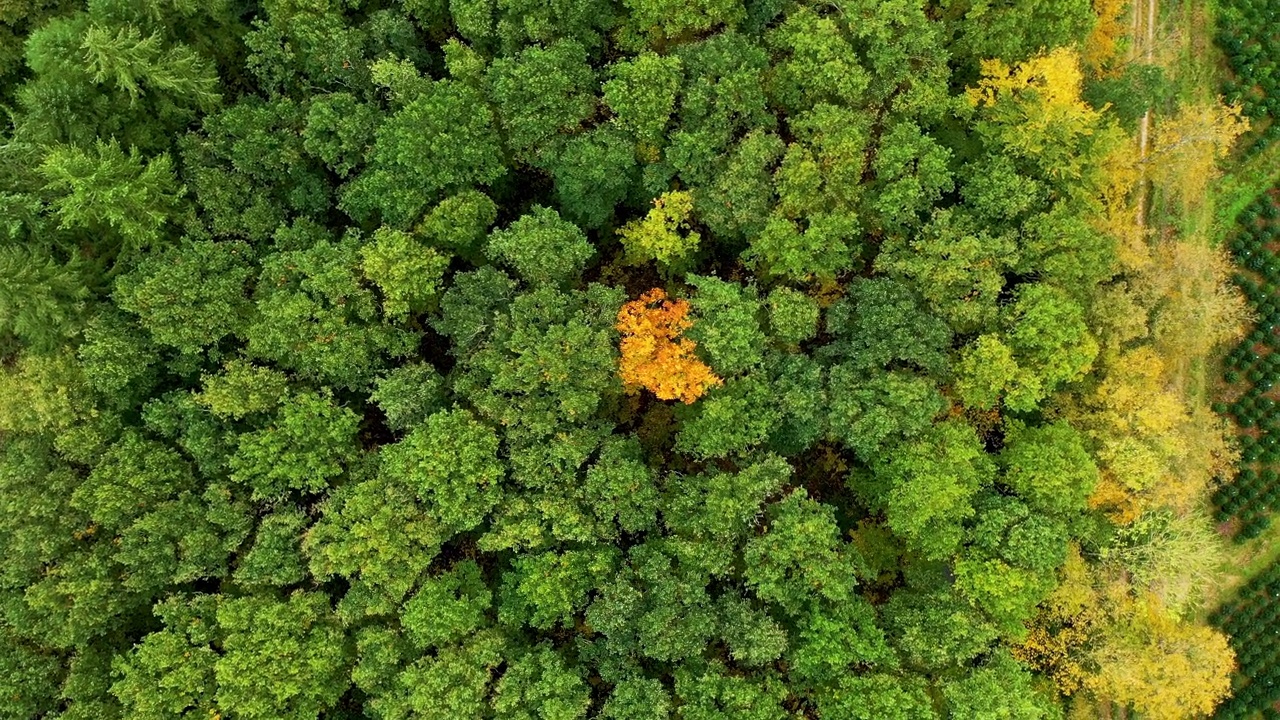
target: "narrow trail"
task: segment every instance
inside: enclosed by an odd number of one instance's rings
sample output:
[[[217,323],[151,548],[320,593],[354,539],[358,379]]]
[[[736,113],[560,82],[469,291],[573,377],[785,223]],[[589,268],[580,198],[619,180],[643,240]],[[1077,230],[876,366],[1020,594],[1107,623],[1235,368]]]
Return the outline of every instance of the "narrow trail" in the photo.
[[[1134,0],[1132,4],[1133,10],[1133,44],[1131,50],[1131,61],[1137,61],[1141,55],[1142,61],[1148,64],[1154,64],[1155,32],[1157,9],[1157,0],[1145,0],[1145,9],[1142,0]],[[1153,112],[1149,107],[1141,119],[1138,142],[1140,166],[1144,167],[1149,150],[1150,134]],[[1148,192],[1144,168],[1137,208],[1137,224],[1140,229],[1145,230],[1148,198]]]

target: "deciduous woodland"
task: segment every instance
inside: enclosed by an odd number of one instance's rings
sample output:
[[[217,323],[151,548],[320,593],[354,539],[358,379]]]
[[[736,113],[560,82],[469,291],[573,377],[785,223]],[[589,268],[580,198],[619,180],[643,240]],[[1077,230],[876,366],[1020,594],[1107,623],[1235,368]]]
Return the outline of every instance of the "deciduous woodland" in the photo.
[[[1242,665],[1224,632],[1205,620],[1221,602],[1225,545],[1209,497],[1239,466],[1237,433],[1187,388],[1219,346],[1243,338],[1246,304],[1231,286],[1229,260],[1192,225],[1167,232],[1147,216],[1170,208],[1195,216],[1234,138],[1275,136],[1268,91],[1236,68],[1230,104],[1171,97],[1169,82],[1136,51],[1128,13],[1147,12],[1115,0],[0,0],[0,717],[20,720],[1147,720],[1206,718],[1231,694],[1233,672],[1268,664],[1252,651]],[[1279,570],[1247,584],[1239,602],[1213,615],[1234,635],[1268,612]],[[1262,78],[1273,66],[1228,24],[1227,50]],[[1231,356],[1242,369],[1259,359],[1243,345]]]

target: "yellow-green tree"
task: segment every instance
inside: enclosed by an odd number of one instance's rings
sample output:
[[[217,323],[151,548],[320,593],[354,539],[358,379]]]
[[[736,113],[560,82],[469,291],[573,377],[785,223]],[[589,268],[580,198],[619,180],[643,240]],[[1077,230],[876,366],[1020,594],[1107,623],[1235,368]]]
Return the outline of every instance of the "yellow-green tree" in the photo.
[[[653,261],[665,272],[675,272],[697,250],[701,236],[690,229],[690,222],[694,207],[693,194],[687,191],[670,191],[653,200],[653,208],[641,219],[631,221],[618,231],[626,253],[627,262],[638,264]]]

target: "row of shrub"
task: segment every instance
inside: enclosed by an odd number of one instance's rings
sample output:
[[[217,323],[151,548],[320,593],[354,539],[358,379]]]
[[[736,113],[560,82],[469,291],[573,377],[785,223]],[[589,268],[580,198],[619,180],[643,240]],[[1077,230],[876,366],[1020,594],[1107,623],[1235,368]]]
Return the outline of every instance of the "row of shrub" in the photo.
[[[1241,104],[1245,113],[1259,129],[1251,150],[1255,151],[1280,137],[1280,124],[1266,120],[1280,115],[1280,5],[1273,0],[1222,0],[1217,41],[1235,76],[1226,82],[1223,89],[1228,102]]]
[[[1215,412],[1233,417],[1242,430],[1240,437],[1241,465],[1236,479],[1219,487],[1213,497],[1219,522],[1238,519],[1237,540],[1246,540],[1258,536],[1270,526],[1272,509],[1280,505],[1280,401],[1267,395],[1280,383],[1280,261],[1272,247],[1280,235],[1280,206],[1268,195],[1264,195],[1243,210],[1237,218],[1237,231],[1228,245],[1240,269],[1234,280],[1255,310],[1256,324],[1224,359],[1223,379],[1232,389],[1235,401],[1214,404]]]
[[[1218,487],[1213,498],[1218,521],[1237,520],[1237,541],[1257,538],[1270,526],[1273,508],[1280,504],[1280,402],[1270,395],[1280,380],[1280,260],[1274,250],[1280,240],[1280,203],[1265,193],[1238,214],[1236,231],[1228,246],[1239,268],[1235,281],[1255,311],[1256,325],[1225,358],[1223,376],[1235,401],[1215,405],[1215,411],[1232,416],[1240,427],[1240,467],[1234,480]],[[1242,588],[1235,600],[1219,608],[1209,619],[1229,635],[1240,666],[1234,676],[1232,695],[1214,716],[1222,720],[1280,719],[1280,605],[1280,563],[1274,563]],[[1217,41],[1233,73],[1222,89],[1227,102],[1240,104],[1254,129],[1244,150],[1248,155],[1259,151],[1280,137],[1280,124],[1273,121],[1280,113],[1280,3],[1273,0],[1220,0]]]
[[[1260,712],[1263,718],[1280,718],[1274,706],[1280,699],[1280,601],[1280,563],[1274,563],[1246,584],[1233,602],[1223,605],[1210,616],[1210,620],[1228,633],[1239,664],[1239,671],[1236,675],[1233,696],[1222,705],[1215,716],[1219,720],[1240,720],[1257,717]]]

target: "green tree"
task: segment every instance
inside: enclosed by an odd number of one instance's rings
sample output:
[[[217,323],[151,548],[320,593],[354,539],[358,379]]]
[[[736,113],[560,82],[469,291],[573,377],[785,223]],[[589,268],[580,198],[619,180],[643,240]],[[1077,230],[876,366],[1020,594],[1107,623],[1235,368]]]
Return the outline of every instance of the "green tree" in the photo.
[[[926,213],[940,198],[943,194],[952,190],[954,185],[950,167],[953,153],[913,121],[903,121],[897,123],[882,136],[872,166],[876,174],[876,179],[870,194],[874,199],[871,204],[874,215],[870,225],[886,231],[897,231],[914,229],[920,226]]]
[[[962,595],[985,614],[994,626],[1007,636],[1020,639],[1026,636],[1025,623],[1035,614],[1037,606],[1045,600],[1056,584],[1054,577],[1015,567],[997,559],[962,558],[955,563],[956,586]]]
[[[636,533],[652,529],[656,526],[660,500],[654,472],[646,463],[640,444],[631,438],[609,440],[604,443],[596,459],[586,471],[584,487],[588,507],[603,523],[616,524],[618,532]],[[609,532],[611,539],[616,536],[614,532]]]
[[[983,410],[994,408],[1003,403],[1013,409],[1034,407],[1036,401],[1044,394],[1037,379],[1023,374],[1011,350],[996,334],[985,334],[979,336],[962,350],[956,368],[956,390],[966,405]]]
[[[914,374],[901,372],[876,373],[869,375],[856,365],[840,364],[830,370],[827,392],[830,399],[829,424],[831,436],[853,450],[862,459],[870,461],[879,456],[882,450],[902,441],[917,438],[927,431],[936,417],[948,408],[948,404],[933,382]]]
[[[190,391],[171,391],[149,401],[142,410],[143,426],[150,432],[173,443],[187,454],[202,475],[213,477],[225,475],[231,457],[236,451],[237,434],[225,418],[216,417],[200,403],[199,395]]]
[[[567,0],[551,5],[535,0],[501,0],[497,5],[496,31],[503,45],[504,54],[512,54],[510,49],[531,44],[550,45],[559,40],[574,40],[594,51],[599,48],[617,21],[618,9],[615,5],[599,0]]]
[[[700,654],[718,630],[711,599],[707,592],[708,574],[694,563],[695,558],[678,557],[680,548],[672,543],[651,539],[629,550],[626,567],[610,582],[604,583],[584,614],[587,622],[604,636],[607,650],[616,655],[641,655],[661,661],[676,661]],[[703,554],[697,561],[705,564],[717,550],[715,545],[697,544],[689,549]]]
[[[651,52],[643,52],[630,59],[622,60],[609,65],[609,78],[603,85],[603,99],[614,115],[614,122],[638,141],[656,147],[665,143],[667,126],[674,111],[682,80],[682,66],[678,56],[664,56]]]
[[[745,677],[728,674],[725,667],[716,661],[705,663],[694,661],[677,669],[675,673],[675,694],[682,701],[681,714],[687,720],[729,720],[734,717],[743,720],[782,720],[787,716],[781,704],[785,696],[784,687],[777,677],[767,673],[761,678]]]
[[[1005,446],[998,460],[1004,469],[1002,480],[1033,507],[1042,512],[1066,515],[1083,509],[1098,480],[1098,469],[1087,451],[1081,434],[1067,423],[1060,421],[1036,427],[1016,428],[1006,434]]]
[[[884,499],[888,526],[902,538],[907,547],[930,559],[941,560],[953,555],[963,536],[963,523],[976,515],[972,502],[978,491],[992,482],[995,468],[972,428],[960,422],[948,421],[936,425],[918,439],[899,445],[889,456],[880,458],[875,471],[879,481],[888,483],[889,489]]]
[[[237,39],[212,30],[175,41],[175,30],[152,22],[145,9],[135,6],[123,10],[113,3],[97,3],[81,12],[41,1],[33,18],[41,22],[21,31],[27,42],[15,38],[7,57],[23,53],[32,78],[5,90],[22,112],[17,134],[45,146],[64,144],[87,147],[101,140],[115,140],[149,154],[169,147],[175,134],[183,132],[201,113],[213,110],[219,101],[220,82],[212,61],[202,50],[212,50],[213,38],[219,35],[224,43],[237,45]],[[151,31],[145,38],[140,25]],[[201,25],[188,19],[186,26]]]
[[[729,653],[736,663],[749,667],[762,666],[781,657],[788,645],[787,631],[768,612],[734,593],[726,593],[717,599],[715,610],[719,623],[719,634],[729,648]]]
[[[492,603],[492,594],[486,585],[479,566],[472,561],[463,561],[444,574],[426,579],[415,593],[404,604],[401,616],[401,623],[406,633],[415,645],[423,648],[444,646],[464,639],[488,625],[488,612]]]
[[[0,430],[35,433],[66,430],[97,412],[81,366],[70,351],[65,350],[53,355],[37,354],[29,351],[21,353],[0,374]]]
[[[57,702],[58,679],[62,672],[61,664],[56,656],[42,651],[7,632],[0,636],[0,711],[11,717],[37,717],[48,712],[53,712]]]
[[[804,354],[774,353],[766,357],[766,369],[776,409],[770,416],[781,410],[781,417],[770,433],[768,447],[775,452],[788,456],[798,455],[811,447],[828,433],[828,419],[827,415],[828,397],[824,383],[823,367]]]
[[[32,581],[2,607],[6,622],[14,631],[44,647],[68,651],[76,647],[101,647],[110,641],[106,637],[128,619],[146,611],[149,604],[148,598],[123,586],[121,566],[114,560],[115,551],[111,541],[81,545],[62,555],[48,571]]]
[[[95,83],[110,83],[127,94],[133,102],[146,93],[159,92],[179,102],[207,112],[219,105],[218,77],[211,63],[187,47],[180,45],[165,48],[158,33],[144,38],[137,27],[126,25],[116,30],[92,24],[84,33],[82,46],[87,67]]]
[[[358,219],[370,217],[376,212],[386,224],[396,228],[405,227],[417,220],[428,204],[440,199],[442,194],[492,182],[504,174],[500,142],[491,111],[478,90],[452,80],[429,83],[423,92],[378,126],[369,156],[369,167],[345,188],[341,206]]]
[[[770,292],[767,299],[771,334],[779,342],[793,346],[810,339],[817,334],[820,310],[817,302],[808,296],[791,288],[783,286]]]
[[[585,717],[590,703],[589,688],[576,669],[566,665],[562,657],[545,643],[514,659],[496,685],[493,700],[494,717],[500,720],[577,720]]]
[[[491,64],[487,74],[489,94],[497,107],[508,145],[519,159],[536,164],[540,155],[557,134],[572,132],[594,112],[596,103],[594,95],[597,86],[594,73],[587,61],[585,48],[577,42],[561,41],[544,47],[530,46],[511,58],[499,58]]]
[[[251,546],[238,557],[233,578],[237,583],[250,587],[286,587],[300,583],[308,577],[307,564],[301,552],[301,539],[309,524],[309,518],[299,508],[289,506],[274,510],[259,521]]]
[[[974,504],[980,514],[970,530],[968,550],[971,558],[981,559],[985,556],[1002,560],[1011,565],[1031,570],[1046,575],[1059,568],[1068,556],[1068,521],[1039,512],[1034,512],[1024,503],[1015,497],[987,490]]]
[[[116,240],[117,251],[125,257],[161,242],[164,225],[174,217],[178,208],[176,200],[184,192],[176,182],[171,157],[163,154],[147,160],[135,149],[126,154],[116,142],[99,141],[89,150],[68,146],[55,149],[48,154],[38,169],[47,182],[45,189],[55,198],[50,205],[58,217],[62,228],[83,230],[90,233],[111,232]]]
[[[814,200],[813,210],[841,214],[854,213],[863,194],[862,178],[867,169],[866,150],[870,141],[869,118],[855,109],[826,103],[819,103],[792,117],[791,122],[802,153],[823,168],[821,192]]]
[[[557,203],[566,216],[585,229],[601,229],[613,220],[617,206],[629,197],[638,178],[635,146],[625,134],[610,126],[599,126],[587,132],[578,134],[566,140],[563,147],[544,165],[553,177]]]
[[[698,291],[691,300],[694,316],[694,325],[686,333],[706,354],[714,370],[724,378],[745,372],[761,363],[767,339],[760,326],[763,306],[754,287],[746,287],[714,277],[690,275],[685,279]]]
[[[780,54],[769,87],[770,97],[790,114],[796,114],[821,102],[856,106],[860,104],[871,78],[859,61],[859,53],[848,37],[847,29],[838,17],[824,17],[814,9],[803,7],[792,12],[766,35],[766,41]]]
[[[935,211],[931,219],[918,234],[890,236],[875,261],[875,268],[892,276],[911,280],[928,304],[929,308],[958,332],[965,333],[989,329],[995,326],[999,314],[998,300],[1005,284],[1005,274],[1016,260],[1017,246],[1012,233],[997,232],[993,227],[983,225],[961,211],[948,209]],[[996,195],[999,202],[1012,202],[1006,195]]]
[[[625,0],[623,5],[629,11],[628,26],[624,28],[626,45],[638,48],[646,44],[659,45],[682,36],[700,34],[720,25],[732,27],[743,19],[743,4],[724,0],[700,0],[690,3],[679,3],[668,0]]]
[[[621,396],[622,389],[617,374],[616,330],[612,326],[622,299],[621,291],[593,284],[583,291],[566,292],[544,285],[516,297],[504,312],[474,315],[461,303],[453,308],[446,293],[442,326],[454,337],[476,343],[474,351],[465,350],[452,375],[455,393],[466,398],[484,419],[502,428],[507,441],[513,478],[529,486],[551,485],[561,473],[573,472],[585,462],[610,427],[599,415],[608,399]],[[463,313],[485,333],[469,337],[454,330]],[[486,297],[473,298],[482,307],[503,302],[485,288]]]
[[[618,552],[615,548],[605,546],[596,548],[521,555],[513,561],[512,568],[503,574],[499,619],[515,628],[524,623],[538,629],[550,629],[556,625],[571,626],[574,615],[585,607],[590,591],[600,585],[604,579],[612,574],[618,562]]]
[[[306,106],[286,98],[277,98],[270,101],[242,101],[203,119],[200,133],[188,135],[180,144],[187,179],[213,235],[242,237],[258,243],[285,232],[280,225],[293,218],[293,230],[303,229],[313,236],[327,235],[311,220],[323,218],[330,210],[333,194],[325,168],[305,152],[303,133],[306,123]]]
[[[219,374],[204,374],[201,378],[205,389],[194,399],[216,417],[238,420],[256,414],[275,411],[288,396],[288,378],[281,372],[264,367],[256,366],[246,360],[234,359],[227,362]]]
[[[693,185],[696,212],[700,220],[717,236],[725,240],[754,237],[765,229],[774,195],[772,169],[783,152],[783,142],[773,133],[757,129],[750,132],[733,146],[706,158],[687,156],[688,146],[673,146],[667,154],[681,171],[683,178]],[[795,263],[838,263],[843,248],[834,237],[828,237],[832,244],[829,252],[811,246],[803,250]],[[712,166],[704,173],[697,165],[703,159]]]
[[[158,349],[145,332],[127,315],[111,308],[104,309],[87,322],[82,332],[82,342],[77,352],[85,379],[101,399],[101,406],[127,410],[142,405],[156,387],[160,373],[161,359]]]
[[[399,442],[384,448],[381,474],[388,482],[404,485],[416,494],[442,529],[451,532],[467,531],[479,525],[500,500],[505,469],[498,457],[499,442],[496,433],[466,410],[457,409],[436,412]]]
[[[493,260],[511,268],[530,285],[565,284],[577,279],[594,253],[594,249],[580,229],[561,218],[555,210],[535,205],[531,211],[504,229],[491,233],[485,254]]]
[[[802,619],[787,657],[791,674],[811,687],[827,687],[848,676],[852,667],[891,667],[896,663],[896,659],[886,640],[885,634],[878,626],[875,612],[871,605],[858,595],[836,603],[815,603]]]
[[[501,636],[490,632],[480,632],[458,644],[441,648],[436,654],[423,656],[399,674],[392,689],[369,704],[384,717],[401,719],[420,718],[427,720],[454,720],[458,718],[483,717],[491,711],[489,699],[498,666],[504,663],[506,644]]]
[[[290,398],[280,409],[275,422],[268,427],[241,435],[238,439],[236,453],[230,458],[231,479],[252,488],[254,500],[277,499],[292,490],[313,494],[323,492],[355,457],[357,452],[355,440],[360,418],[350,410],[336,405],[330,397],[316,393],[299,393]]]
[[[833,282],[837,275],[853,266],[854,254],[849,242],[860,235],[860,227],[851,215],[823,214],[812,216],[804,226],[783,217],[773,216],[768,219],[761,232],[755,235],[743,257],[761,276],[799,283],[810,282]]]
[[[1095,20],[1090,3],[1082,0],[1039,0],[1014,6],[1007,6],[984,0],[948,0],[941,4],[946,22],[954,28],[955,36],[953,47],[957,54],[971,62],[981,59],[1000,58],[1009,61],[1020,61],[1037,52],[1078,43],[1087,35]]]
[[[135,519],[158,506],[161,502],[195,487],[195,480],[190,467],[178,452],[137,432],[129,432],[110,447],[85,480],[71,495],[71,504],[108,529],[119,531]]]
[[[448,535],[408,486],[379,477],[368,478],[365,470],[356,482],[346,484],[333,492],[321,507],[321,516],[304,537],[302,544],[312,575],[322,581],[337,577],[345,578],[351,585],[339,608],[344,617],[359,618],[368,615],[393,615],[439,552]]]
[[[447,396],[444,379],[434,367],[425,363],[409,363],[392,369],[375,381],[375,387],[369,398],[382,410],[389,428],[396,431],[408,430],[421,423],[434,413],[444,408]]]
[[[821,350],[822,354],[839,358],[851,366],[867,370],[880,369],[894,362],[909,363],[920,369],[937,375],[945,372],[951,335],[947,325],[923,308],[907,285],[888,279],[858,279],[850,282],[846,298],[827,309],[826,326],[834,341]]]
[[[159,504],[119,533],[114,560],[122,566],[122,585],[144,596],[159,594],[167,586],[221,577],[227,574],[230,556],[247,537],[253,525],[248,504],[234,497],[228,487],[211,484],[201,494],[186,494]]]
[[[220,635],[216,617],[218,598],[212,595],[186,597],[175,596],[156,605],[155,612],[165,622],[165,628],[149,634],[127,654],[116,656],[112,664],[118,679],[111,687],[111,693],[119,699],[128,717],[146,720],[206,718],[215,711],[215,665],[220,655],[210,646]]]
[[[303,147],[305,151],[324,162],[327,167],[340,176],[345,177],[364,164],[367,148],[372,144],[379,117],[376,108],[361,101],[351,93],[339,92],[315,97],[308,109],[303,137]]]
[[[481,248],[490,228],[497,218],[497,206],[487,195],[475,190],[465,190],[443,200],[432,209],[415,229],[415,234],[420,235],[431,245],[457,254],[469,260],[476,261],[481,257]]]
[[[217,624],[225,634],[222,644],[223,652],[213,665],[217,686],[216,699],[219,707],[239,717],[299,720],[316,718],[336,704],[349,684],[350,651],[344,634],[323,593],[298,591],[285,600],[257,597],[227,599],[217,607]]]
[[[368,55],[372,49],[369,34],[352,24],[339,7],[326,3],[307,6],[299,3],[286,2],[267,6],[242,41],[250,52],[245,64],[256,78],[261,89],[271,95],[294,93],[300,94],[313,90],[361,87],[368,83]],[[412,50],[402,45],[399,50]]]
[[[1032,283],[1019,289],[1015,303],[1006,311],[1004,319],[1009,344],[1019,365],[1037,379],[1046,395],[1063,384],[1081,379],[1090,369],[1099,349],[1085,322],[1083,308],[1064,291],[1046,284]]]
[[[1061,717],[1061,711],[1051,698],[1039,692],[1034,683],[1034,676],[1005,652],[997,652],[979,668],[971,671],[966,678],[945,682],[942,690],[952,717],[970,717],[976,720],[1033,720]]]
[[[455,356],[465,358],[486,347],[494,332],[495,315],[506,316],[516,293],[517,285],[513,279],[505,273],[490,266],[485,266],[474,271],[456,274],[450,287],[441,298],[441,317],[433,322],[435,329],[450,339]]]
[[[848,676],[840,678],[833,687],[817,695],[818,708],[823,720],[931,720],[938,717],[921,682],[888,674],[877,673],[863,676]]]
[[[1005,332],[998,336],[982,335],[963,352],[958,369],[957,387],[966,401],[978,407],[992,407],[999,399],[1011,410],[1026,412],[1035,408],[1039,402],[1065,384],[1081,380],[1089,370],[1100,349],[1086,324],[1083,307],[1063,290],[1040,282],[1020,286],[1015,302],[1002,312],[1002,322]]]
[[[1091,288],[1115,274],[1116,254],[1115,241],[1088,223],[1090,210],[1074,202],[1060,201],[1047,211],[1029,218],[1024,226],[1020,244],[1018,271],[1026,274],[1037,273],[1047,282],[1059,287],[1076,290],[1075,295],[1080,298],[1082,289]]]
[[[58,264],[48,253],[17,245],[0,247],[0,332],[12,335],[26,345],[40,351],[48,350],[73,334],[77,328],[76,322],[89,291],[75,266]]]
[[[670,716],[671,702],[669,694],[660,681],[649,678],[631,678],[619,681],[614,687],[603,708],[603,717],[609,720],[666,720]]]
[[[706,176],[700,172],[708,163],[714,167],[717,156],[729,149],[733,137],[757,128],[771,128],[777,120],[767,109],[767,97],[763,90],[763,77],[769,66],[767,51],[746,34],[728,32],[714,34],[704,39],[679,46],[675,52],[685,69],[685,81],[677,117],[680,128],[672,133],[668,156],[691,184],[704,184]],[[689,157],[693,162],[676,161],[679,147],[694,149],[699,157]],[[647,27],[654,27],[658,23],[647,23]],[[690,10],[696,10],[696,6],[686,6]],[[672,17],[678,17],[680,13],[672,12]]]
[[[988,650],[991,644],[998,636],[998,631],[983,618],[980,612],[954,593],[945,590],[925,591],[905,589],[896,592],[882,610],[890,640],[908,668],[939,670],[963,667]]]
[[[444,275],[449,263],[449,257],[415,240],[407,233],[387,228],[381,228],[374,232],[369,243],[360,248],[361,264],[365,277],[375,284],[381,292],[383,314],[387,319],[404,320],[411,314],[417,314],[431,309],[442,289]]]
[[[309,378],[349,388],[363,387],[381,367],[383,355],[406,355],[415,345],[414,335],[379,322],[375,294],[362,283],[356,237],[349,235],[337,244],[323,238],[310,248],[277,252],[264,260],[255,293],[256,316],[245,331],[248,355],[274,361]]]
[[[72,553],[77,544],[76,534],[90,527],[91,519],[71,503],[72,492],[85,481],[73,469],[58,458],[46,439],[35,436],[12,436],[0,448],[0,511],[7,520],[0,528],[0,548],[8,559],[0,571],[0,587],[15,589],[31,585]],[[24,646],[6,644],[6,650],[15,653],[15,662],[26,663]],[[5,634],[4,642],[19,642]],[[40,478],[42,482],[32,483],[30,478]]]
[[[781,491],[791,476],[791,468],[778,456],[767,456],[735,473],[712,471],[689,476],[676,476],[669,479],[666,486],[667,496],[663,505],[663,519],[667,528],[673,533],[689,537],[709,540],[728,546],[738,546],[761,516],[765,500]]]
[[[682,421],[676,442],[676,450],[703,459],[725,457],[746,452],[765,443],[783,419],[778,407],[776,390],[760,372],[730,380],[721,387],[712,389],[694,405],[678,409]]]
[[[855,549],[842,543],[832,507],[811,500],[803,489],[798,489],[769,508],[766,532],[748,541],[742,556],[747,564],[746,576],[748,584],[759,598],[775,604],[789,614],[798,616],[808,603],[823,600],[836,604],[851,601],[856,582],[856,567],[860,560]]]
[[[355,650],[355,663],[351,671],[353,685],[368,696],[367,711],[391,714],[387,705],[390,701],[390,694],[395,691],[396,684],[411,654],[411,648],[404,635],[396,629],[386,624],[376,623],[364,627],[354,632]]]
[[[252,274],[252,253],[246,245],[236,242],[190,241],[145,258],[133,269],[116,280],[113,299],[118,306],[138,316],[141,324],[158,343],[173,347],[184,353],[196,353],[228,336],[241,333],[250,319],[253,308],[246,295],[246,285]]]

